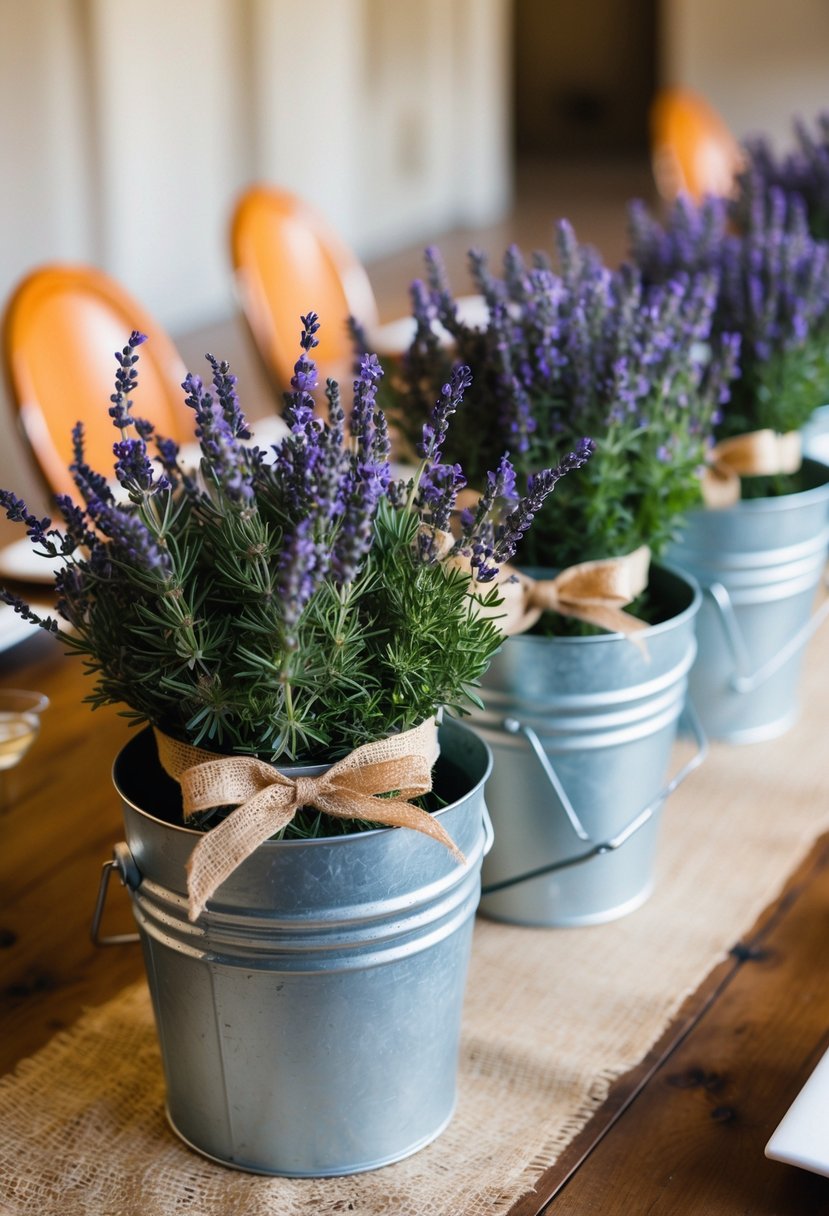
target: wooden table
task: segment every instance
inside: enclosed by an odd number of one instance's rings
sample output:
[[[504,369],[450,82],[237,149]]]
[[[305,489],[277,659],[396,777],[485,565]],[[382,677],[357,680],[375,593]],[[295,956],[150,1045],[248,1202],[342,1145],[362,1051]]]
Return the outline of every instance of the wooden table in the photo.
[[[764,1160],[763,1146],[829,1042],[829,839],[823,839],[750,935],[706,981],[645,1060],[615,1086],[609,1099],[536,1189],[513,1207],[513,1216],[534,1216],[541,1212],[636,1216],[666,1214],[802,1216],[829,1211],[829,1180]],[[0,874],[0,961],[0,1065],[4,1072],[77,1018],[84,1008],[101,1003],[142,974],[141,953],[133,947],[95,949],[87,934],[101,866],[122,834],[119,808],[108,778],[111,761],[130,730],[113,708],[92,712],[80,702],[89,689],[79,661],[64,658],[52,638],[37,636],[0,657],[0,686],[37,688],[52,699],[41,734],[19,767],[6,773]],[[108,904],[106,930],[115,933],[132,929],[128,900],[115,884]]]

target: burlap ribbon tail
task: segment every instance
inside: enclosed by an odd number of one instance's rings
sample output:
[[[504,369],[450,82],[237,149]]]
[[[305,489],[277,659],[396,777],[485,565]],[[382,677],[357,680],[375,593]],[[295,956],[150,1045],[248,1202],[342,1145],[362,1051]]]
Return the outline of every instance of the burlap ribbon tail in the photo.
[[[466,860],[437,819],[408,801],[431,790],[431,771],[438,754],[436,720],[429,719],[416,728],[359,747],[318,776],[289,776],[256,757],[241,755],[220,756],[172,739],[159,730],[155,731],[159,759],[166,772],[180,784],[185,820],[198,812],[219,806],[235,806],[235,810],[202,837],[188,861],[189,919],[195,921],[215,891],[256,848],[287,825],[301,807],[312,807],[338,818],[363,820],[385,826],[406,827],[425,834],[447,847],[458,862]]]
[[[727,508],[738,502],[741,495],[740,478],[750,476],[772,476],[797,472],[802,464],[802,442],[800,432],[795,431],[781,434],[769,429],[762,429],[720,441],[711,450],[702,479],[702,491],[705,504],[711,508]]]

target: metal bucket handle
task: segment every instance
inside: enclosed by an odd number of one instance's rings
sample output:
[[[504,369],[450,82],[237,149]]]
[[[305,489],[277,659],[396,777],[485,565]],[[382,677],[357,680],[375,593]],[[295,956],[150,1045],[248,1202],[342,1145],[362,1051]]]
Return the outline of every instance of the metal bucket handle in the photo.
[[[483,856],[487,856],[493,847],[495,836],[493,826],[486,802],[484,801],[482,810],[482,814],[484,833]]]
[[[771,659],[752,671],[746,643],[729,593],[723,584],[716,582],[709,585],[706,589],[711,596],[719,613],[728,647],[735,667],[735,672],[730,678],[731,688],[740,695],[752,692],[768,680],[805,646],[829,615],[829,598],[827,598],[810,618]],[[829,588],[829,583],[825,574],[823,584],[825,590]]]
[[[126,842],[118,842],[113,849],[113,857],[102,865],[98,891],[90,931],[91,940],[95,946],[105,946],[131,944],[140,942],[140,935],[136,933],[102,935],[100,930],[107,898],[109,884],[113,871],[117,871],[122,885],[131,890],[137,889],[143,877]],[[494,843],[494,830],[486,803],[484,801],[482,816],[484,835],[483,854],[488,855]]]
[[[697,750],[661,790],[654,799],[611,838],[595,844],[583,852],[486,885],[481,891],[484,896],[512,887],[542,876],[589,861],[595,857],[618,849],[648,822],[666,799],[675,791],[688,775],[701,765],[708,752],[708,741],[691,701],[687,701],[679,721],[684,721],[694,738]],[[575,833],[580,840],[590,841],[590,837],[570,800],[536,732],[515,718],[506,718],[502,726],[510,734],[522,734],[530,745]]]
[[[139,933],[131,933],[102,936],[100,931],[111,875],[116,870],[123,885],[133,891],[138,887],[142,877],[129,848],[125,842],[118,842],[113,849],[113,857],[103,864],[92,922],[90,929],[90,936],[94,946],[105,946],[137,943],[140,939]]]

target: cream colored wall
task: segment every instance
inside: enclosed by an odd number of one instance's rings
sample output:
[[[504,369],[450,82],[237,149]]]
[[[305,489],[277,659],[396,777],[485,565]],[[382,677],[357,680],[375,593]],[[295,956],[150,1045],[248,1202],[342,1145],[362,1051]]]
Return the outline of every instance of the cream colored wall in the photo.
[[[95,149],[99,165],[100,206],[99,255],[102,263],[172,330],[204,323],[228,305],[227,256],[223,239],[226,213],[234,193],[250,174],[249,136],[242,122],[241,94],[246,71],[240,34],[240,18],[247,6],[220,0],[143,0],[89,0],[95,121]],[[116,48],[124,46],[123,61]]]
[[[318,0],[312,5],[291,0],[251,0],[252,51],[254,70],[252,92],[256,99],[253,130],[255,173],[265,180],[282,182],[317,206],[338,230],[354,244],[361,197],[364,189],[354,157],[364,84],[359,66],[364,19],[361,0]],[[371,198],[364,198],[364,205],[372,207]]]
[[[54,258],[92,262],[114,274],[176,335],[229,315],[233,307],[225,248],[228,211],[238,190],[255,177],[281,183],[315,202],[363,257],[382,254],[455,226],[493,223],[504,211],[510,196],[511,0],[246,0],[0,0],[0,300],[31,266]],[[662,0],[663,76],[706,92],[739,136],[760,128],[785,141],[792,112],[811,114],[829,105],[829,4],[821,0]],[[7,423],[0,447],[0,484],[25,489],[29,481],[20,445]]]
[[[314,202],[362,257],[385,253],[458,225],[497,221],[510,201],[509,0],[151,0],[0,0],[0,305],[30,267],[54,259],[93,263],[117,277],[175,337],[230,316],[234,309],[226,246],[228,215],[236,194],[257,178],[281,184]],[[39,498],[20,442],[8,420],[0,429],[0,483]],[[2,386],[0,419],[7,417]]]
[[[829,4],[820,0],[663,0],[662,23],[662,82],[689,86],[706,95],[739,139],[758,132],[768,135],[780,149],[791,144],[791,119],[796,113],[810,119],[822,110],[829,110]]]
[[[315,202],[363,257],[385,252],[459,223],[494,221],[509,201],[510,157],[504,114],[509,112],[507,0],[238,0],[0,0],[0,152],[13,189],[0,191],[3,239],[0,257],[0,291],[5,296],[15,280],[34,263],[55,257],[92,261],[117,276],[173,332],[203,325],[232,308],[226,254],[226,220],[236,192],[255,177],[281,183]]]
[[[24,0],[0,0],[0,228],[0,290],[3,294],[31,263],[79,251],[77,256],[87,256],[93,248],[89,132],[85,121],[84,72],[81,32],[73,0],[28,3]]]

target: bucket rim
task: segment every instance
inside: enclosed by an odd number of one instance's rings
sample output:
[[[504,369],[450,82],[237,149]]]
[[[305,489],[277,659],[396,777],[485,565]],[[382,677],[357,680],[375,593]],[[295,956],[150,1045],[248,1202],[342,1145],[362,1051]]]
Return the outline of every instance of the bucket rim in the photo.
[[[667,573],[686,585],[693,595],[690,604],[678,613],[665,620],[637,632],[635,636],[645,642],[649,639],[681,627],[696,616],[702,604],[702,592],[696,577],[672,563],[659,562],[653,564],[652,569]],[[563,646],[608,645],[629,644],[630,636],[620,632],[608,632],[592,636],[580,637],[553,637],[528,634],[516,634],[505,639],[503,644],[513,646],[517,643],[524,645],[541,646]]]
[[[303,847],[348,847],[351,842],[382,836],[398,830],[395,826],[385,826],[332,836],[323,836],[304,839],[266,840],[257,848],[277,849]],[[117,778],[116,770],[124,751],[142,734],[152,728],[148,725],[126,742],[117,753],[111,766],[111,780],[117,794],[125,806],[142,818],[197,841],[207,835],[204,831],[167,821],[158,817],[137,804],[123,789]],[[480,745],[483,749],[485,763],[482,775],[463,795],[464,800],[477,790],[483,788],[491,773],[493,765],[492,749],[476,730],[454,718],[445,718],[440,727],[448,726],[450,730],[459,730]],[[285,765],[281,771],[302,770],[306,775],[310,769],[323,771],[331,765]],[[463,799],[459,799],[431,813],[432,818],[439,819],[457,807]]]

